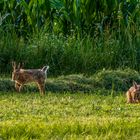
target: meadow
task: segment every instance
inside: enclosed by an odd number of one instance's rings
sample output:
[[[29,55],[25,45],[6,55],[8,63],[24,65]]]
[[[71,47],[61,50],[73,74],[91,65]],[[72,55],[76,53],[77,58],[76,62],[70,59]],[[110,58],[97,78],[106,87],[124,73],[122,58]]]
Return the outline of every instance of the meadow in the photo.
[[[140,108],[139,104],[126,104],[126,98],[125,93],[127,89],[131,86],[134,79],[138,82],[140,80],[139,73],[135,71],[130,69],[124,70],[118,70],[114,71],[110,70],[104,70],[99,72],[94,75],[90,76],[78,75],[72,75],[62,76],[55,78],[48,78],[46,82],[46,96],[40,96],[38,90],[34,84],[30,84],[25,86],[21,93],[15,92],[14,85],[9,78],[2,77],[0,80],[0,138],[3,140],[20,140],[37,139],[41,140],[52,139],[58,139],[75,140],[79,139],[88,140],[110,140],[114,139],[116,140],[120,139],[121,140],[135,140],[139,138],[140,134],[140,114],[139,110]]]
[[[46,139],[60,139],[75,140],[79,139],[88,140],[92,139],[103,140],[115,139],[116,140],[120,139],[127,140],[135,140],[139,138],[140,134],[140,111],[139,113],[140,106],[137,104],[130,105],[126,103],[124,93],[117,93],[117,96],[112,96],[110,95],[106,96],[98,94],[98,91],[93,93],[87,94],[77,93],[73,94],[68,92],[64,93],[55,93],[49,92],[43,97],[40,96],[39,93],[23,93],[19,94],[14,92],[13,93],[9,92],[10,93],[0,92],[0,136],[2,140],[6,140],[8,139],[12,140],[39,139],[45,140]]]

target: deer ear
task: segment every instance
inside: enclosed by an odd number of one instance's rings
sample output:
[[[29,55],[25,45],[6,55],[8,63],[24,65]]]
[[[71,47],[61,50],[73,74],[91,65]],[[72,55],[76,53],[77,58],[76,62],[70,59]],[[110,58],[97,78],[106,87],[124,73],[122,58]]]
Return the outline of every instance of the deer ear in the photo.
[[[16,68],[16,62],[14,61],[12,61],[12,66],[15,71]]]
[[[22,61],[20,69],[21,68],[23,68],[25,63],[23,62]]]
[[[21,68],[21,64],[19,63],[17,68],[20,69]]]
[[[137,84],[134,80],[133,82],[133,86],[136,88],[137,88]]]

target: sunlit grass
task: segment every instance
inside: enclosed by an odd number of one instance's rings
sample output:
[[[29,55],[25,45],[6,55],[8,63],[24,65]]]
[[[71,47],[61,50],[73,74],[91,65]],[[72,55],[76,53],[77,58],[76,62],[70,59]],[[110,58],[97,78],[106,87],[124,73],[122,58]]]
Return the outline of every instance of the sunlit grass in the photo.
[[[124,93],[118,93],[118,96],[114,96],[108,95],[109,96],[99,95],[97,91],[94,93],[87,94],[79,93],[74,94],[70,93],[53,93],[49,92],[43,97],[40,96],[39,93],[24,93],[20,94],[16,93],[0,93],[0,136],[4,139],[65,139],[126,139],[134,139],[139,137],[140,120],[140,113],[139,111],[140,107],[138,104],[132,105],[128,105],[125,98]]]

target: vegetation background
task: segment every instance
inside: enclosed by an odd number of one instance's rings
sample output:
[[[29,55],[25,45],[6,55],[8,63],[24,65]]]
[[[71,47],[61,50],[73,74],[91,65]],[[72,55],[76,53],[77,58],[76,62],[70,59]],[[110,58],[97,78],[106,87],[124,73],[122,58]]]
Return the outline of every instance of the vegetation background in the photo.
[[[140,67],[140,17],[140,0],[64,0],[1,0],[0,3],[0,73],[9,73],[11,70],[11,61],[15,60],[18,62],[24,62],[26,68],[36,68],[41,67],[45,64],[51,65],[50,74],[51,75],[55,76],[64,74],[79,73],[94,74],[97,70],[106,69],[115,69],[119,68],[123,69],[127,67],[139,71]]]

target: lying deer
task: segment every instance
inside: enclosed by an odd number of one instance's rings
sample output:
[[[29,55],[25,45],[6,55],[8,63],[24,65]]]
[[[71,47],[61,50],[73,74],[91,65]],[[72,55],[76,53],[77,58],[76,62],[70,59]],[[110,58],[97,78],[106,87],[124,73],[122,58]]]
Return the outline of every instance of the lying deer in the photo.
[[[48,68],[49,70],[49,66],[45,66],[41,69],[22,69],[20,64],[19,62],[18,67],[15,62],[12,62],[13,71],[12,74],[12,81],[15,81],[15,89],[19,92],[20,92],[22,87],[23,87],[23,85],[30,82],[34,82],[37,83],[39,90],[41,95],[44,95],[45,93],[45,80],[47,73]]]
[[[131,87],[130,88],[127,92],[126,94],[127,98],[127,103],[139,103],[140,101],[140,85],[139,85],[135,82],[133,82],[133,86]]]

